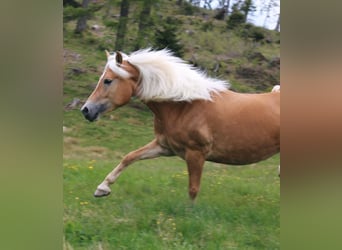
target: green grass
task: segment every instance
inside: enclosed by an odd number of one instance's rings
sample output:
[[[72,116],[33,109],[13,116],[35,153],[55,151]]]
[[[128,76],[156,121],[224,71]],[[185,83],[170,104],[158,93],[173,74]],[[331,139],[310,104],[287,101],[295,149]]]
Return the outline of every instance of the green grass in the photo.
[[[75,249],[98,249],[99,244],[105,249],[279,249],[279,179],[277,175],[278,155],[268,160],[255,165],[251,165],[243,167],[234,167],[210,163],[206,163],[202,181],[202,187],[195,206],[191,207],[187,194],[187,174],[184,162],[176,158],[163,158],[138,162],[129,167],[112,187],[112,194],[104,198],[94,198],[92,195],[97,186],[118,161],[85,160],[81,161],[66,160],[64,164],[64,209],[65,241]]]
[[[106,115],[96,122],[91,124],[83,118],[77,109],[65,113],[64,124],[71,130],[65,133],[64,144],[64,225],[65,249],[270,249],[279,249],[279,190],[280,182],[277,175],[278,155],[257,164],[240,167],[217,164],[206,162],[201,187],[195,206],[191,206],[187,192],[188,180],[185,162],[177,157],[165,157],[152,160],[139,161],[127,168],[112,187],[112,195],[102,198],[94,198],[93,193],[100,182],[120,161],[125,154],[149,142],[153,137],[152,116],[149,111],[126,106]]]
[[[177,157],[161,158],[136,162],[125,170],[116,183],[112,185],[112,195],[102,198],[94,198],[93,193],[100,182],[120,161],[125,154],[149,142],[153,137],[152,113],[145,109],[136,109],[128,105],[102,117],[98,122],[90,123],[84,119],[78,109],[65,112],[63,125],[71,130],[64,134],[64,225],[65,249],[213,249],[279,249],[279,236],[280,232],[279,217],[279,191],[280,181],[277,175],[277,167],[279,163],[279,154],[261,163],[241,167],[224,165],[206,162],[200,190],[195,206],[191,206],[187,193],[188,180],[185,162]]]

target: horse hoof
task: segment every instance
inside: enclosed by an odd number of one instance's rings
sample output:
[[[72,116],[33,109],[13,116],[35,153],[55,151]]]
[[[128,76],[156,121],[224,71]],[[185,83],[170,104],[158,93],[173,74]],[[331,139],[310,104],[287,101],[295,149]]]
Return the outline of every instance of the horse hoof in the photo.
[[[111,192],[111,190],[107,187],[98,187],[94,194],[94,197],[99,197],[108,196]]]
[[[94,197],[102,197],[107,196],[111,193],[110,192],[102,190],[96,190],[94,194]]]

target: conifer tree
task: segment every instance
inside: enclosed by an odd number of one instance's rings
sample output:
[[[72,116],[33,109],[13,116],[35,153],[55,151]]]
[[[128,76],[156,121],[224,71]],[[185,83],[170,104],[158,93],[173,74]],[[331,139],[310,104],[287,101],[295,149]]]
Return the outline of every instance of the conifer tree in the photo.
[[[148,30],[152,24],[151,15],[152,4],[156,2],[152,0],[144,0],[143,3],[142,11],[141,11],[139,19],[139,26],[138,35],[135,47],[135,50],[137,50],[141,48],[142,47],[144,47],[148,44],[143,40],[146,40],[148,36]]]
[[[128,0],[122,0],[121,3],[120,12],[120,16],[119,23],[117,31],[115,47],[115,50],[122,50],[124,46],[124,41],[126,32],[127,20],[128,22],[129,7],[130,1]]]
[[[171,50],[176,54],[174,55],[181,57],[183,54],[183,48],[178,38],[177,37],[177,25],[174,23],[176,22],[173,18],[169,17],[168,16],[165,22],[164,21],[161,28],[157,29],[156,35],[155,38],[156,45],[155,46],[160,49],[167,48]]]
[[[76,29],[75,28],[75,33],[81,33],[85,30],[87,26],[88,13],[89,12],[85,11],[84,12],[80,17],[77,22]],[[82,8],[84,8],[86,10],[88,8],[89,0],[83,0],[82,3]]]

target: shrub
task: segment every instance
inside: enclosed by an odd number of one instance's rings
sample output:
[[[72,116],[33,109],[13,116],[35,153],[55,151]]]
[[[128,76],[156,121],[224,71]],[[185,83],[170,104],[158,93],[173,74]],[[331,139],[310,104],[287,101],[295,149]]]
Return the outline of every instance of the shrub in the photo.
[[[212,30],[214,25],[213,25],[212,21],[207,21],[209,22],[204,22],[201,27],[201,30],[206,31],[204,32]]]
[[[199,8],[187,2],[184,2],[182,6],[181,7],[182,12],[184,15],[188,15],[191,16],[195,14],[195,13],[199,11]]]
[[[113,20],[103,20],[103,24],[107,27],[110,28],[114,28],[116,29],[118,25],[118,22]]]
[[[257,42],[263,40],[265,37],[265,33],[263,28],[254,26],[249,30],[249,37],[253,39],[253,40]]]
[[[236,12],[231,13],[227,21],[227,28],[230,29],[235,29],[245,23],[245,15],[239,11],[234,11]]]
[[[244,24],[246,25],[242,26],[240,31],[241,37],[248,38],[252,39],[253,41],[258,42],[262,41],[266,38],[267,32],[264,28],[255,26],[251,24]]]

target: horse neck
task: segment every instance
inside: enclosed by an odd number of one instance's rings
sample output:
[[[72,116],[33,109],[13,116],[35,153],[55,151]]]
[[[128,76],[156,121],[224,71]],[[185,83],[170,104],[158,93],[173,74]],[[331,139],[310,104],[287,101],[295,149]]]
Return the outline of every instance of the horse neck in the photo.
[[[160,121],[164,121],[167,119],[172,117],[172,114],[179,114],[179,113],[184,107],[187,103],[188,102],[169,102],[171,101],[160,102],[150,101],[145,104],[149,107],[149,108],[154,114],[156,119],[158,119]]]

